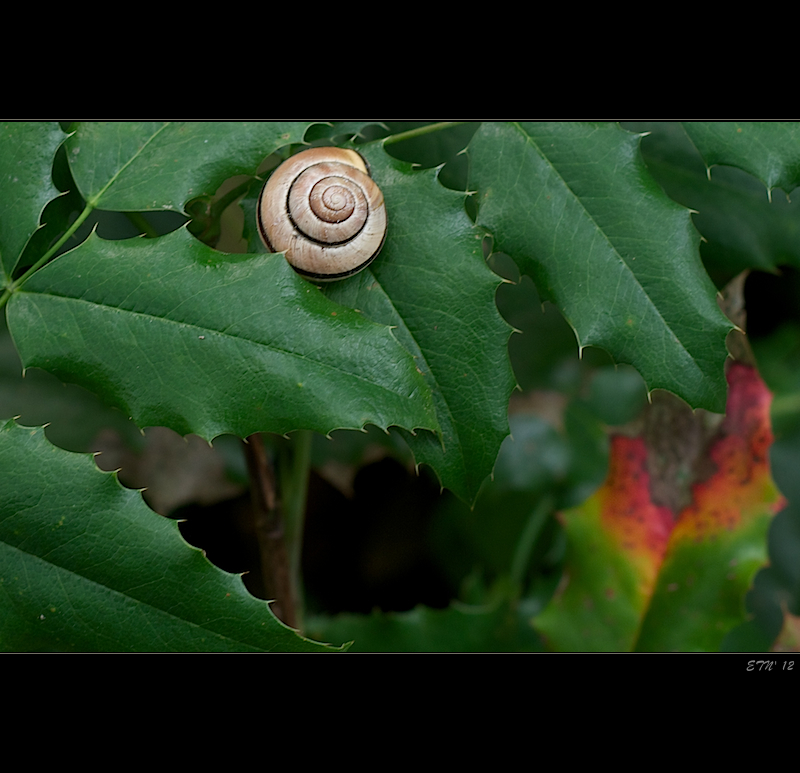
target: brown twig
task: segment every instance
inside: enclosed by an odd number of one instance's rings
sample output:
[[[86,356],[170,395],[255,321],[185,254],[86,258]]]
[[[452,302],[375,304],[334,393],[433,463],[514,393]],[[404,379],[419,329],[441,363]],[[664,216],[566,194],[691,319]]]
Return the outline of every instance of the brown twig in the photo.
[[[297,609],[284,533],[284,529],[274,469],[260,434],[253,434],[244,442],[251,486],[251,499],[260,554],[266,597],[273,600],[272,611],[282,622],[294,628],[298,628]]]

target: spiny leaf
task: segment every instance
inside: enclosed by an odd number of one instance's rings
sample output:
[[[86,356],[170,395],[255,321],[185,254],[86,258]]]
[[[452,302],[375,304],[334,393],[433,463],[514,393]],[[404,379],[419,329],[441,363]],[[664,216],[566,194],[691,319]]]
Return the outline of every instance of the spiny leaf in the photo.
[[[704,162],[682,124],[665,122],[635,123],[636,131],[649,133],[642,141],[641,150],[649,170],[673,200],[696,211],[692,221],[705,238],[700,250],[706,268],[720,287],[747,268],[775,272],[780,264],[800,265],[800,205],[782,196],[774,197],[771,202],[765,194],[764,184],[743,170],[731,166],[715,167],[710,179]]]
[[[704,159],[707,168],[720,164],[735,166],[748,172],[762,181],[770,193],[776,186],[790,194],[800,183],[800,124],[793,122],[683,122],[683,127]]]
[[[144,503],[139,492],[124,489],[113,474],[100,472],[89,455],[72,454],[49,444],[41,428],[23,428],[11,421],[0,425],[0,613],[0,650],[225,652],[292,651],[324,651],[329,648],[300,637],[273,617],[266,603],[249,595],[238,576],[228,574],[210,564],[200,551],[189,546],[179,534],[177,523],[155,515]]]
[[[729,370],[728,413],[709,452],[716,469],[710,477],[692,487],[693,500],[674,520],[668,509],[652,502],[647,457],[652,452],[640,438],[620,437],[613,438],[609,477],[603,487],[581,506],[562,514],[570,543],[564,589],[535,621],[554,649],[619,651],[714,650],[718,649],[726,632],[744,620],[744,596],[757,570],[766,563],[766,531],[782,500],[770,475],[768,453],[772,438],[769,419],[770,394],[754,369],[736,362]]]
[[[106,242],[95,236],[39,271],[9,302],[8,324],[25,367],[40,367],[66,381],[80,384],[132,417],[139,426],[165,425],[182,434],[193,433],[209,439],[225,432],[245,436],[257,431],[288,432],[305,427],[326,434],[336,428],[361,428],[367,423],[438,429],[431,394],[413,359],[397,342],[390,330],[331,302],[291,270],[282,255],[227,256],[204,246],[182,229],[161,238]]]
[[[439,185],[435,170],[414,171],[409,164],[391,159],[379,145],[360,149],[369,162],[373,176],[384,193],[389,219],[387,241],[370,269],[351,279],[325,289],[330,298],[363,311],[371,319],[394,326],[397,338],[413,356],[432,391],[443,442],[428,433],[405,435],[418,463],[430,464],[445,486],[469,503],[473,502],[482,482],[491,472],[502,441],[508,434],[507,405],[514,383],[506,348],[511,330],[496,310],[495,295],[500,279],[485,265],[481,243],[482,233],[471,224],[464,211],[464,196]]]
[[[607,350],[617,361],[632,364],[643,376],[649,389],[662,388],[674,392],[693,406],[722,412],[725,396],[723,366],[727,353],[724,341],[730,325],[715,304],[715,291],[699,260],[699,236],[691,224],[690,212],[668,199],[646,170],[638,152],[639,138],[611,124],[525,124],[483,125],[469,145],[471,184],[479,193],[479,222],[493,234],[496,249],[510,255],[533,278],[541,295],[557,305],[576,332],[580,346],[598,346]]]
[[[39,226],[40,215],[48,202],[59,194],[53,183],[51,173],[55,151],[66,136],[55,122],[37,122],[31,123],[9,122],[0,124],[0,180],[3,186],[3,194],[0,198],[0,268],[10,277],[27,242]]]
[[[84,198],[105,210],[138,211],[169,209],[180,211],[189,199],[212,194],[226,178],[239,174],[254,174],[260,162],[279,148],[302,141],[310,122],[235,122],[119,122],[113,123],[91,122],[80,124],[67,143],[68,158],[77,184]]]

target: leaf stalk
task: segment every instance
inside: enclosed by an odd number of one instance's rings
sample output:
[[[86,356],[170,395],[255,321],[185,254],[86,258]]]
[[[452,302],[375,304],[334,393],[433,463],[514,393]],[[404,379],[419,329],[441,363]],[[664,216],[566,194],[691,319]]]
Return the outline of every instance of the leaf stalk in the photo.
[[[544,525],[553,508],[554,502],[552,496],[544,496],[536,505],[530,514],[517,544],[511,567],[511,577],[514,587],[521,590],[525,574],[529,566],[533,549]]]
[[[75,221],[42,257],[37,261],[17,279],[8,284],[0,297],[0,309],[2,309],[13,294],[24,285],[27,280],[51,259],[72,236],[89,216],[95,208],[94,204],[88,202],[84,209]]]
[[[464,124],[466,122],[440,122],[421,127],[392,135],[383,140],[384,145],[388,145],[426,135],[432,133]]]

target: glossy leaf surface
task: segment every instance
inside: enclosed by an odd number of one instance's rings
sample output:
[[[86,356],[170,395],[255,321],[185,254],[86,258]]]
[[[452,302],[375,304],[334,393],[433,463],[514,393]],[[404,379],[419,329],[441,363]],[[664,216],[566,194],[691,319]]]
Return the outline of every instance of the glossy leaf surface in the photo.
[[[5,122],[0,125],[0,176],[4,189],[3,194],[0,198],[0,265],[6,275],[10,276],[27,242],[40,225],[40,216],[46,204],[59,194],[53,183],[51,173],[55,151],[66,137],[56,122]]]
[[[695,125],[665,122],[641,122],[625,125],[630,131],[647,132],[641,143],[641,151],[648,169],[671,198],[695,211],[691,219],[704,238],[700,249],[704,264],[719,288],[743,270],[752,269],[774,272],[783,264],[800,265],[800,206],[797,201],[780,194],[769,196],[762,181],[745,171],[729,166],[716,166],[709,172],[687,129],[694,134],[703,130]]]
[[[580,347],[597,346],[607,350],[617,362],[630,363],[643,375],[649,389],[665,388],[694,406],[722,412],[725,396],[723,365],[726,355],[725,338],[730,326],[716,306],[715,291],[698,258],[699,236],[692,226],[689,211],[669,200],[645,169],[638,152],[639,138],[614,125],[549,124],[494,124],[481,126],[469,146],[471,186],[478,191],[479,221],[493,236],[496,250],[509,254],[533,279],[542,297],[556,303],[577,334]]]
[[[49,444],[40,428],[23,428],[11,421],[0,426],[0,466],[5,473],[0,478],[0,650],[163,652],[196,652],[323,651],[325,647],[301,638],[274,618],[265,602],[257,600],[246,591],[239,577],[226,573],[210,564],[199,550],[190,547],[179,534],[177,523],[154,514],[144,503],[139,492],[122,488],[114,474],[100,472],[91,456],[68,453]]]
[[[278,149],[301,141],[309,123],[251,122],[88,122],[79,124],[67,144],[68,158],[81,194],[101,209],[127,211],[166,209],[181,211],[188,200],[199,196],[212,194],[225,179],[237,174],[253,174],[261,161]]]
[[[361,310],[371,319],[393,326],[398,339],[412,355],[431,389],[444,443],[428,433],[404,434],[418,463],[429,464],[444,485],[471,503],[484,479],[490,474],[501,444],[508,433],[507,402],[515,383],[506,350],[511,330],[496,309],[495,296],[500,280],[484,263],[480,232],[471,224],[464,211],[464,196],[440,186],[434,170],[414,171],[410,165],[391,159],[379,146],[363,151],[383,192],[390,219],[385,248],[369,269],[350,280],[326,288],[327,295],[344,304]]]
[[[683,127],[702,156],[708,168],[723,164],[740,168],[760,179],[770,191],[777,186],[789,193],[800,184],[800,124],[793,122],[684,122]]]
[[[341,427],[360,428],[367,423],[436,429],[430,392],[412,359],[398,344],[391,331],[325,299],[314,286],[299,278],[280,255],[225,256],[201,244],[182,229],[161,238],[105,242],[94,236],[37,273],[9,302],[9,326],[25,367],[38,367],[99,394],[141,426],[165,425],[182,434],[195,433],[209,440],[223,432],[245,436],[257,431],[289,432],[303,427],[325,433]]]

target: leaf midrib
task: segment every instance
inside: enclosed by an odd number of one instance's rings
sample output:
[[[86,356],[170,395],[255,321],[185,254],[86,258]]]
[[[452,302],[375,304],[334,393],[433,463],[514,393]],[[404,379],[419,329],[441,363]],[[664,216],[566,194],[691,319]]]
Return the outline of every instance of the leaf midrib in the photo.
[[[585,206],[582,200],[570,186],[532,137],[524,131],[518,122],[513,122],[515,127],[530,145],[536,149],[540,156],[548,165],[577,203],[595,228],[601,234],[613,253],[632,279],[648,303],[672,338],[685,353],[695,370],[702,375],[702,371],[695,359],[667,322],[656,305],[647,293],[638,278],[620,254],[615,246],[606,233],[599,225]]]
[[[256,651],[268,651],[241,640],[215,631],[202,624],[193,621],[157,606],[152,603],[92,579],[85,575],[35,554],[24,550],[3,540],[3,545],[14,551],[58,570],[89,584],[94,587],[103,589],[123,599],[134,601],[180,622],[212,635],[223,641],[227,641],[253,648]],[[208,561],[209,569],[214,570],[214,566]],[[196,550],[194,549],[187,545],[187,549]],[[65,596],[69,596],[64,588]],[[148,586],[154,583],[149,581]]]
[[[162,132],[172,125],[172,122],[165,122],[158,130],[154,132],[132,156],[114,173],[106,184],[101,188],[99,192],[87,200],[87,204],[94,209],[99,207],[103,196],[108,190],[119,178],[122,174],[145,150]]]
[[[396,306],[392,297],[388,294],[380,281],[370,270],[376,284],[380,287],[384,297],[398,319],[402,320],[405,331],[414,342],[422,362],[427,371],[431,376],[442,403],[446,408],[446,414],[449,419],[449,425],[455,430],[456,448],[460,448],[461,440],[458,425],[453,416],[452,411],[438,380],[434,375],[435,371],[429,363],[419,342],[409,327],[405,317]],[[464,477],[467,475],[467,471],[464,453],[459,453],[459,466]],[[442,450],[446,455],[445,439],[441,431],[441,422],[438,435]],[[437,402],[433,390],[431,392],[434,411],[438,422]],[[427,385],[427,381],[423,373],[423,379]],[[411,355],[415,360],[417,356]],[[398,345],[402,346],[399,341]]]
[[[123,314],[128,314],[200,331],[202,333],[212,333],[222,337],[258,346],[282,355],[308,361],[330,370],[358,380],[372,387],[377,387],[391,394],[410,400],[412,397],[391,389],[386,386],[369,380],[358,374],[339,368],[332,364],[317,360],[307,355],[287,350],[256,340],[242,337],[208,327],[202,327],[195,323],[185,322],[166,317],[128,309],[79,298],[48,292],[35,292],[20,290],[15,295],[28,295],[32,297],[46,297],[76,303],[81,303]]]

